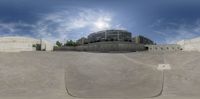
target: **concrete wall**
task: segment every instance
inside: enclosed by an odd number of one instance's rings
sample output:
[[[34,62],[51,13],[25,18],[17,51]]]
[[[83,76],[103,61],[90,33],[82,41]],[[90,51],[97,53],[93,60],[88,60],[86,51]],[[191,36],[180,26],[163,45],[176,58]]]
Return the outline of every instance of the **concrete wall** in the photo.
[[[147,47],[149,51],[178,51],[182,50],[181,46],[176,44],[164,44],[162,45],[146,45],[146,47]]]
[[[13,52],[28,51],[36,51],[36,48],[32,46],[34,45],[39,44],[43,45],[42,46],[42,47],[44,50],[51,51],[53,50],[53,45],[50,43],[46,41],[43,41],[43,42],[41,40],[25,37],[0,37],[0,52]],[[40,43],[42,42],[42,43],[42,44]]]
[[[115,41],[117,42],[99,42],[87,44],[75,47],[69,47],[55,48],[55,51],[91,51],[106,52],[122,51],[143,51],[145,50],[145,46],[141,44],[136,44],[129,42],[119,42]]]
[[[200,51],[200,37],[196,38],[187,40],[183,40],[176,43],[178,44],[182,47],[184,51]]]
[[[42,50],[49,51],[53,51],[53,44],[45,40],[42,40],[42,45],[41,43]]]
[[[37,50],[33,48],[31,44],[25,43],[0,43],[0,52],[12,52],[27,51],[32,51]]]
[[[59,47],[54,47],[54,49],[52,50],[57,51],[77,51],[76,48],[77,47],[68,46],[64,46],[66,47],[57,48]]]

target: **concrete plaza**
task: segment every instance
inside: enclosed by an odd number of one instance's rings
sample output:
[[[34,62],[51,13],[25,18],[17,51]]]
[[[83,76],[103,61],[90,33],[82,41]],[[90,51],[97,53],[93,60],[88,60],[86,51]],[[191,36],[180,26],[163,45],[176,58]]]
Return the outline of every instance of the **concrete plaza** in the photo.
[[[184,52],[180,51],[178,52],[144,52],[122,53],[99,53],[77,52],[31,52],[9,53],[0,53],[0,99],[82,99],[93,98],[98,99],[103,98],[110,99],[108,98],[121,99],[127,98],[134,99],[142,99],[146,98],[155,99],[199,99],[200,95],[200,66],[200,52]]]

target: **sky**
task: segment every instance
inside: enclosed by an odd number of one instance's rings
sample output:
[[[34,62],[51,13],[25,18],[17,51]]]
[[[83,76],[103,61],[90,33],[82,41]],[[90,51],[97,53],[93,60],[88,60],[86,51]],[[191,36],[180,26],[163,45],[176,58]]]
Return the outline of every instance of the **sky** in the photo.
[[[102,30],[113,29],[119,29],[126,30],[132,33],[132,36],[142,35],[147,37],[159,44],[167,43],[171,44],[183,39],[189,39],[194,38],[200,36],[200,2],[197,0],[0,0],[0,36],[22,36],[45,39],[54,42],[58,40],[63,42],[67,40],[76,40],[82,37],[87,37],[90,33],[95,32]]]

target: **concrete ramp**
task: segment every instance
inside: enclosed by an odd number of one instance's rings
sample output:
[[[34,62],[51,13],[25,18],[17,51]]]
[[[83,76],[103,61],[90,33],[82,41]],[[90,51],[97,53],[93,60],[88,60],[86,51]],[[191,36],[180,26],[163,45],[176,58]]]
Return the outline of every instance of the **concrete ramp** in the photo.
[[[157,64],[163,63],[163,59],[159,55],[149,54],[146,58],[144,53],[115,54],[95,53],[82,53],[73,58],[76,61],[69,65],[66,72],[66,87],[68,90],[69,94],[75,97],[84,98],[141,98],[154,97],[160,95],[162,90],[163,78],[162,71],[157,70]]]

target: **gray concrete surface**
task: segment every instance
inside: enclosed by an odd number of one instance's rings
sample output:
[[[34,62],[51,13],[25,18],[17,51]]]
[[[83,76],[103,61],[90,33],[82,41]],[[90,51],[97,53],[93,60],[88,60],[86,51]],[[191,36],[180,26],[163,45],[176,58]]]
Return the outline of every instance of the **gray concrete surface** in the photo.
[[[155,64],[163,63],[163,59],[159,58],[161,57],[157,55],[151,55],[146,53],[148,57],[144,57],[145,54],[136,53],[120,54],[113,54],[97,53],[99,54],[93,53],[82,53],[82,55],[79,55],[75,56],[73,60],[75,60],[78,62],[74,62],[67,68],[66,77],[66,82],[67,88],[69,92],[72,96],[78,97],[97,98],[101,97],[102,98],[106,98],[110,97],[114,98],[135,97],[153,97],[159,95],[162,89],[162,72],[157,70]],[[147,61],[152,58],[156,60],[153,60]],[[138,59],[134,59],[137,58],[138,56]]]
[[[200,61],[198,61],[200,57],[200,53],[196,52],[169,52],[165,53],[161,52],[144,52],[122,53],[97,53],[75,52],[23,52],[19,53],[0,53],[0,99],[71,99],[104,98],[125,99],[123,98],[138,99],[148,98],[155,99],[200,99],[199,70]],[[172,70],[167,70],[161,71],[157,69],[158,64],[170,64]]]
[[[170,95],[188,96],[200,96],[200,66],[200,53],[194,52],[186,53],[181,52],[177,53],[165,53],[165,61],[166,63],[170,63],[173,69],[165,72],[165,81],[163,94]]]

